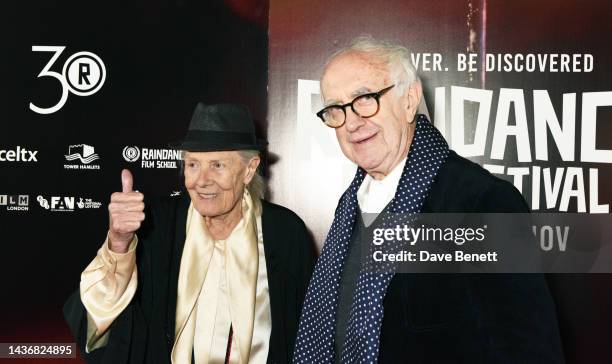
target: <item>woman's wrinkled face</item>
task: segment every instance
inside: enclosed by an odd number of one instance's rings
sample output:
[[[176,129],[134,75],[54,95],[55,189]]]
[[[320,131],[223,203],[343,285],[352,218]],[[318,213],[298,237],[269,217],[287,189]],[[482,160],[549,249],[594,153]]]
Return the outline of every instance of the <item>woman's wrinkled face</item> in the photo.
[[[220,151],[218,152],[186,152],[184,158],[184,168],[185,186],[196,209],[202,216],[214,218],[225,216],[236,210],[241,208],[241,202],[245,187],[254,175],[242,160],[238,152],[234,151]]]

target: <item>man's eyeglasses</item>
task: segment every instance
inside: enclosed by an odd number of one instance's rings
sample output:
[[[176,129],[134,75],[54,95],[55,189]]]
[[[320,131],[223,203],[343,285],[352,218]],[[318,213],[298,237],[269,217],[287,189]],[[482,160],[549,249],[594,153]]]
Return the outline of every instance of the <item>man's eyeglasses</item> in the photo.
[[[315,114],[328,126],[334,128],[339,128],[346,122],[346,108],[350,106],[352,111],[359,116],[363,118],[368,118],[374,116],[379,111],[380,105],[380,98],[395,85],[392,85],[377,92],[361,95],[352,100],[351,102],[343,105],[331,105],[324,108]]]

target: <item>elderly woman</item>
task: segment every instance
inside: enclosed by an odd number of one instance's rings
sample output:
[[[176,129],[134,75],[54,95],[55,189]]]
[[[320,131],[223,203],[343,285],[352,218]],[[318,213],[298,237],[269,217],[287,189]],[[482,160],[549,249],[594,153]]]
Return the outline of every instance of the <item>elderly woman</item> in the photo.
[[[256,139],[252,120],[246,107],[232,104],[208,105],[198,103],[185,139],[170,146],[184,152],[184,182],[188,195],[160,201],[145,201],[143,194],[133,190],[132,175],[126,169],[122,173],[122,192],[113,193],[109,207],[109,228],[107,238],[94,259],[81,275],[80,290],[69,299],[64,309],[66,318],[86,360],[98,363],[287,363],[292,356],[300,310],[314,263],[313,245],[302,219],[289,210],[262,200],[264,185],[256,170],[260,162],[259,153],[266,143]]]

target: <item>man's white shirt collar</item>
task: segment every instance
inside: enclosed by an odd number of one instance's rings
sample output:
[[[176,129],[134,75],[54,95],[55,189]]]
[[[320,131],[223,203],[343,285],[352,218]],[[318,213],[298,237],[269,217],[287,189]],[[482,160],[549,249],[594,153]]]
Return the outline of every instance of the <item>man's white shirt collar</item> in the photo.
[[[371,175],[367,174],[358,191],[357,194],[358,203],[362,213],[380,213],[393,198],[396,192],[407,158],[404,158],[386,177],[381,180],[375,180]]]

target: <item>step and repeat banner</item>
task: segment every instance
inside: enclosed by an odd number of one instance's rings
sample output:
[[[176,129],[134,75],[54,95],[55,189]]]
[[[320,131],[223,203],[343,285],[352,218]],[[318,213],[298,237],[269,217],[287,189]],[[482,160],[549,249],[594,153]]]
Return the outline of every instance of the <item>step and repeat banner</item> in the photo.
[[[0,28],[3,50],[0,54],[0,235],[4,263],[0,265],[3,296],[0,313],[0,343],[39,342],[73,343],[60,311],[65,300],[78,286],[80,273],[95,255],[108,229],[107,207],[111,192],[121,189],[120,170],[127,167],[134,174],[134,188],[153,197],[175,195],[182,191],[176,152],[168,149],[166,144],[183,136],[196,103],[239,102],[249,105],[261,136],[271,143],[263,166],[268,182],[267,199],[293,209],[303,218],[320,248],[329,228],[338,199],[356,170],[340,151],[333,131],[314,116],[322,105],[318,81],[327,57],[363,34],[407,46],[423,83],[425,102],[421,107],[457,152],[516,185],[535,212],[567,212],[585,214],[609,214],[612,195],[612,53],[609,46],[612,4],[605,1],[523,1],[451,0],[325,1],[245,0],[93,2],[39,0],[24,5],[4,3]],[[600,362],[602,357],[611,357],[608,347],[612,332],[612,277],[606,274],[550,275],[549,282],[556,300],[566,357],[569,363]],[[550,232],[548,248],[554,251],[565,249],[563,232]]]
[[[60,312],[64,301],[78,286],[81,272],[94,257],[106,235],[110,194],[121,189],[121,170],[128,167],[134,176],[134,187],[146,195],[167,196],[181,192],[176,152],[169,150],[167,144],[183,137],[197,102],[240,102],[248,105],[264,134],[267,103],[267,2],[207,1],[142,1],[118,2],[40,1],[20,5],[3,4],[0,38],[3,50],[0,55],[0,238],[2,245],[0,272],[3,293],[0,314],[0,342],[74,342]]]
[[[271,0],[269,22],[269,137],[271,153],[281,156],[271,175],[270,190],[275,201],[291,207],[304,218],[321,246],[332,220],[338,199],[354,176],[355,166],[346,159],[339,148],[333,129],[326,127],[314,114],[322,108],[319,79],[327,58],[362,34],[408,47],[423,84],[426,104],[422,107],[456,152],[483,166],[497,176],[513,183],[536,213],[571,212],[583,214],[609,214],[612,201],[612,53],[609,46],[612,24],[609,19],[612,3],[604,1],[570,1],[394,0],[375,2],[363,0],[294,2]],[[549,281],[556,300],[567,360],[572,363],[599,362],[604,357],[610,358],[609,341],[612,336],[612,278],[607,274],[551,275]],[[564,230],[547,229],[537,232],[544,253],[561,254],[576,247],[576,236],[567,241]]]

